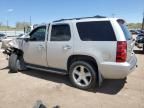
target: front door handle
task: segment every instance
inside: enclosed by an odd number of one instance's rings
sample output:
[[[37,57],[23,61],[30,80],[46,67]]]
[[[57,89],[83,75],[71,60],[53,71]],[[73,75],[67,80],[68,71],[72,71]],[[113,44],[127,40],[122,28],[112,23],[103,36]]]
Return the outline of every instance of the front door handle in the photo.
[[[68,50],[72,48],[71,46],[67,45],[63,47],[64,50]]]

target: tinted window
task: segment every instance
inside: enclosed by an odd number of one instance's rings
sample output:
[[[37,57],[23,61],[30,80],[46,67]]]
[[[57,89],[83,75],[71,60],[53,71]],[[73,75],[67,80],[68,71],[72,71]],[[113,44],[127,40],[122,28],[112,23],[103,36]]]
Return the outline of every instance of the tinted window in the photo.
[[[125,36],[126,40],[128,40],[132,39],[132,37],[130,31],[129,31],[127,26],[123,23],[126,23],[122,20],[118,20],[118,22]]]
[[[140,37],[144,37],[144,34],[139,34],[141,35],[137,35]]]
[[[54,25],[52,26],[51,37],[51,41],[69,41],[71,37],[70,30],[70,29],[69,25],[65,25],[67,24],[63,25]]]
[[[4,37],[5,35],[4,34],[0,34],[0,37]]]
[[[45,40],[46,26],[42,26],[40,27],[39,27],[36,29],[31,33],[30,34],[30,41],[44,41]]]
[[[86,41],[115,41],[116,39],[115,34],[114,36],[114,32],[111,25],[109,21],[94,21],[92,22],[80,22],[76,24],[77,26],[78,32],[80,36],[81,40]]]

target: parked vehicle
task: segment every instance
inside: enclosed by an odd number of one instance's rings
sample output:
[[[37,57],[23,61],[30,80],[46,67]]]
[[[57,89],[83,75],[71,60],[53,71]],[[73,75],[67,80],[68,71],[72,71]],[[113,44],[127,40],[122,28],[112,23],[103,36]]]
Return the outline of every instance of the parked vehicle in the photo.
[[[136,30],[140,33],[138,34],[143,34],[144,36],[144,30]]]
[[[141,33],[137,30],[130,30],[131,34],[136,35]]]
[[[135,45],[139,48],[143,48],[143,53],[144,51],[144,34],[139,34],[138,36],[137,34]]]
[[[128,30],[124,20],[115,18],[104,18],[90,17],[88,18],[84,18],[64,19],[53,22],[45,25],[41,25],[32,30],[29,34],[22,39],[16,39],[14,43],[15,44],[11,43],[11,49],[9,61],[10,72],[16,72],[28,68],[40,70],[54,73],[63,74],[68,74],[71,82],[76,87],[82,89],[89,89],[97,85],[101,85],[103,79],[122,79],[126,77],[131,72],[135,69],[137,62],[136,56],[133,51],[134,43],[131,36],[130,32]]]
[[[6,36],[6,35],[2,33],[0,33],[0,42],[7,37]]]

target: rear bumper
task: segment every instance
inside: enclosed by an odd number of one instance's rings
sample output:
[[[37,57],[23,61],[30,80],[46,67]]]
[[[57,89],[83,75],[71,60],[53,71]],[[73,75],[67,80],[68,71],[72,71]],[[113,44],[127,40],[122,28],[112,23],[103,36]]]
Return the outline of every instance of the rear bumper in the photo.
[[[136,68],[137,64],[137,59],[135,55],[134,54],[128,62],[121,63],[111,62],[106,62],[102,63],[100,69],[99,69],[103,77],[103,78],[108,79],[122,79],[124,78]]]

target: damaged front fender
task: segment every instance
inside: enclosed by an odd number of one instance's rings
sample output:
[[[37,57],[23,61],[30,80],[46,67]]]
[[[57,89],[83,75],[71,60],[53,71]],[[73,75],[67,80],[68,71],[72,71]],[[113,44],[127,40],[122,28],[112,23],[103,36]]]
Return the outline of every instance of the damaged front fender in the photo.
[[[10,39],[12,40],[8,39],[2,41],[2,47],[1,47],[4,51],[3,52],[4,54],[11,55],[11,53],[17,49],[18,50],[22,50],[22,46],[23,44],[24,38],[16,38],[14,39]]]

